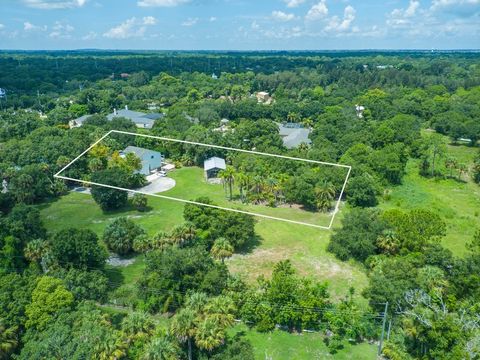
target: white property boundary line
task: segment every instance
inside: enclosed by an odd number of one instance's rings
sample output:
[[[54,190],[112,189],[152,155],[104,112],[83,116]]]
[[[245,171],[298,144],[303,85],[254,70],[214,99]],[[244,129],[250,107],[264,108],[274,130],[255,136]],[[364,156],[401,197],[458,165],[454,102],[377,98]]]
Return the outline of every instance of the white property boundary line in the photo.
[[[302,225],[329,230],[332,226],[335,216],[338,212],[342,197],[351,172],[352,167],[348,165],[338,164],[314,160],[297,158],[288,156],[258,152],[258,151],[240,149],[216,145],[193,142],[189,141],[136,133],[116,130],[111,130],[104,135],[54,175],[54,178],[56,178],[98,186],[150,196],[208,207],[250,215]],[[306,162],[344,168],[348,169],[347,174],[333,212],[329,225],[327,226],[318,225],[297,221],[251,212],[202,203],[194,201],[176,198],[164,195],[155,194],[104,184],[67,177],[60,174],[70,167],[71,165],[87,153],[95,146],[112,133],[116,133],[137,136],[165,141],[208,147],[253,154]]]

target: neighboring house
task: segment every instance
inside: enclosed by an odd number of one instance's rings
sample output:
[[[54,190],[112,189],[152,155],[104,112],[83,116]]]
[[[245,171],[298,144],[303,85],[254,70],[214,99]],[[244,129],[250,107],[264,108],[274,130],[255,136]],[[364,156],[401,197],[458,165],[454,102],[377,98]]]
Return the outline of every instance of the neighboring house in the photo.
[[[204,161],[204,167],[205,177],[208,181],[208,179],[217,178],[220,171],[226,169],[226,164],[224,159],[222,158],[217,157],[213,157]]]
[[[212,129],[214,130],[212,131],[220,132],[224,133],[229,132],[233,130],[229,125],[229,120],[225,118],[224,118],[220,120],[220,127]]]
[[[151,150],[134,146],[129,146],[121,152],[121,155],[125,155],[129,153],[133,153],[141,160],[142,168],[136,172],[144,175],[148,175],[152,172],[156,170],[161,168],[164,159],[161,153],[156,151]]]
[[[257,101],[260,103],[270,104],[272,102],[272,98],[270,96],[268,92],[261,91],[263,92],[257,92],[256,95]]]
[[[128,106],[125,106],[125,109],[119,110],[114,109],[114,112],[106,116],[109,122],[115,118],[121,117],[126,118],[130,120],[135,123],[137,127],[150,129],[153,127],[155,120],[162,118],[165,114],[157,113],[151,113],[147,114],[142,112],[134,111],[128,109]]]
[[[86,120],[93,115],[84,115],[76,119],[74,119],[69,121],[69,126],[70,128],[81,127]]]
[[[286,123],[282,124],[277,124],[279,128],[279,133],[282,138],[284,146],[289,149],[295,148],[299,146],[300,144],[304,143],[310,146],[311,142],[309,135],[312,129],[306,128],[301,124],[295,123]]]

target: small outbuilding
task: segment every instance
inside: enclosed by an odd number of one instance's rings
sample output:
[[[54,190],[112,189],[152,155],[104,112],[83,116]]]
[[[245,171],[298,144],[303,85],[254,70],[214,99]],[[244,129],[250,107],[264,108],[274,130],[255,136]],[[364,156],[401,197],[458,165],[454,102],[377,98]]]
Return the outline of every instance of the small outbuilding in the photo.
[[[205,177],[208,181],[208,179],[217,178],[220,171],[226,169],[226,164],[224,159],[222,158],[216,157],[212,157],[206,160],[205,159],[204,166]]]
[[[124,155],[131,153],[135,154],[141,161],[142,168],[137,172],[144,175],[148,175],[152,172],[160,168],[161,168],[164,159],[161,153],[156,151],[151,150],[134,146],[129,146],[121,153]]]

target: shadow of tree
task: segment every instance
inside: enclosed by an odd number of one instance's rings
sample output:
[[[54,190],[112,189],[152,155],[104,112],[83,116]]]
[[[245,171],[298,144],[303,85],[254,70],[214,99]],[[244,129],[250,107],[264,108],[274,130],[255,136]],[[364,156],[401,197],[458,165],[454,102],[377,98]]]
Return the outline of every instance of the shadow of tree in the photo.
[[[254,235],[254,236],[250,238],[247,242],[242,245],[241,247],[237,248],[235,252],[243,255],[252,253],[254,249],[260,245],[262,244],[263,238],[257,234]]]

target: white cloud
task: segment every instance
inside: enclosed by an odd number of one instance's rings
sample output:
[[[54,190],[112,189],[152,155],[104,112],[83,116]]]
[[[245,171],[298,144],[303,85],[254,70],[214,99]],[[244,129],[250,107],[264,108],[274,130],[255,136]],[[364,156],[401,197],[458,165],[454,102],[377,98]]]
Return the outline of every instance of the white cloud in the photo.
[[[141,7],[173,7],[190,2],[190,0],[141,0],[137,2],[137,5]]]
[[[290,28],[275,29],[267,30],[263,31],[262,35],[268,38],[279,39],[288,39],[297,38],[304,35],[304,32],[303,32],[301,27],[297,26]]]
[[[46,25],[42,26],[38,26],[31,23],[27,21],[28,22],[24,22],[24,31],[29,31],[27,32],[34,31],[45,31],[47,30],[47,26]]]
[[[478,5],[480,4],[480,0],[432,0],[432,4],[431,8],[432,10],[436,10],[440,8],[443,8],[453,6],[474,5]]]
[[[308,12],[305,17],[306,20],[311,21],[319,20],[325,18],[328,14],[328,8],[326,4],[326,0],[320,0],[317,4],[313,5]]]
[[[279,21],[285,22],[290,21],[295,19],[295,15],[290,13],[290,14],[280,11],[273,11],[271,15],[272,19]]]
[[[397,28],[401,28],[409,26],[412,24],[411,18],[415,17],[418,14],[420,6],[420,1],[416,0],[410,0],[408,7],[405,9],[394,9],[390,14],[387,20],[387,24],[392,27]]]
[[[411,17],[415,15],[417,11],[420,6],[420,2],[419,1],[411,0],[410,1],[408,8],[405,10],[404,15],[404,16],[409,17]]]
[[[134,37],[143,37],[146,31],[147,27],[156,24],[156,19],[152,17],[145,17],[142,19],[138,19],[134,17],[128,19],[119,25],[112,28],[103,34],[103,36],[108,38],[115,39],[126,39]]]
[[[326,31],[335,32],[344,32],[350,30],[352,22],[355,20],[356,10],[349,4],[344,10],[344,15],[341,21],[338,16],[333,16],[329,21],[325,29]],[[351,29],[355,32],[359,30],[356,27]]]
[[[251,25],[252,30],[258,30],[260,29],[260,25],[255,21],[253,21]]]
[[[285,1],[287,7],[292,8],[297,7],[305,2],[305,0],[284,0],[284,3]]]
[[[62,22],[57,21],[52,28],[53,30],[49,35],[49,37],[54,38],[68,39],[71,38],[71,32],[75,31],[74,30],[74,27],[68,24],[60,23]]]
[[[215,22],[217,19],[218,18],[213,16],[209,18],[210,23],[211,22]]]
[[[151,16],[146,16],[148,17],[143,17],[143,24],[146,25],[155,25],[157,23],[157,19],[155,17]]]
[[[183,26],[188,27],[195,25],[196,23],[197,25],[198,19],[198,18],[189,18],[180,24]]]
[[[40,9],[48,10],[55,9],[63,9],[76,8],[84,6],[88,0],[22,0],[25,5],[29,7]]]
[[[95,32],[91,31],[90,32],[82,37],[82,40],[93,40],[97,38],[98,36],[99,35]]]
[[[4,24],[0,24],[0,30],[2,30],[6,27],[5,26]]]

